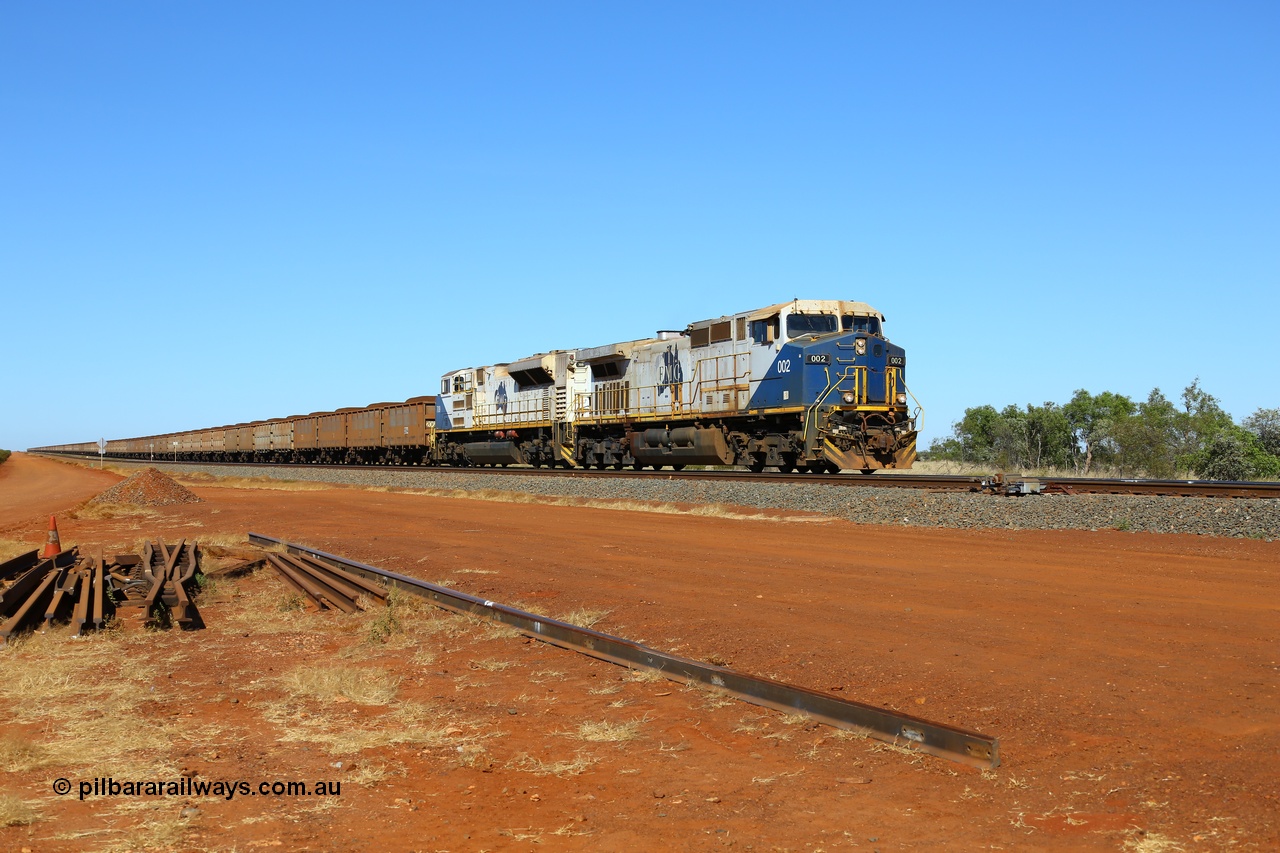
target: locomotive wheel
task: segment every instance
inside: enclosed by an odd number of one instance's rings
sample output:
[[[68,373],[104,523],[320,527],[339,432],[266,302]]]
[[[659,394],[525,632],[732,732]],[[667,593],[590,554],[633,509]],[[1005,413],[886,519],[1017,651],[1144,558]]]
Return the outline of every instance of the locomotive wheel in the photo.
[[[644,470],[645,464],[641,462],[633,462],[632,465],[633,470],[639,471]]]
[[[765,461],[761,458],[753,457],[751,461],[747,464],[748,470],[754,473],[759,473],[763,471],[765,467]]]
[[[674,471],[681,471],[685,468],[685,464],[675,464],[671,466]]]
[[[622,470],[624,466],[622,462],[616,462],[612,464],[613,470],[618,471]]]
[[[865,468],[860,470],[863,475],[869,475],[874,474],[876,469],[869,468]]]

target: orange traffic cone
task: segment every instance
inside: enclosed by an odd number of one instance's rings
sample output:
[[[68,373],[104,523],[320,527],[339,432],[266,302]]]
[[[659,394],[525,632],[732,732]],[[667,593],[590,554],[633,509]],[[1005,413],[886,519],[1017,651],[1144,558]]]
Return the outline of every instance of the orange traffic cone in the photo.
[[[47,543],[41,555],[42,558],[49,558],[61,553],[60,541],[55,518],[52,514],[50,517]]]

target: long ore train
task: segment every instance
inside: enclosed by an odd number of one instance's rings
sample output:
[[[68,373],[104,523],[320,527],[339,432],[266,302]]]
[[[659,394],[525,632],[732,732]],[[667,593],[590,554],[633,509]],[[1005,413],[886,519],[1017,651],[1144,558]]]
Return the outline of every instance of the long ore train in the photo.
[[[645,468],[742,465],[754,470],[829,472],[911,467],[916,457],[916,421],[908,406],[904,350],[883,336],[884,316],[864,302],[833,300],[796,300],[689,324],[683,331],[659,332],[656,337],[582,349],[555,350],[516,361],[450,371],[441,378],[440,395],[176,433],[107,441],[105,456],[130,460],[164,459],[242,463],[329,463],[419,465]],[[33,451],[74,455],[99,454],[98,442],[41,447]]]

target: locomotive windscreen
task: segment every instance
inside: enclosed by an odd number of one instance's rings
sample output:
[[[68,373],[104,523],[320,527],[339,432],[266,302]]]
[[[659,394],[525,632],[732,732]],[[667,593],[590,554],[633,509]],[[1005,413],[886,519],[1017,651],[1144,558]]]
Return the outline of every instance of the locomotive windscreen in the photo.
[[[843,331],[859,331],[877,335],[881,334],[881,327],[879,318],[871,316],[844,315],[842,319],[842,325]]]
[[[816,314],[792,314],[787,316],[787,338],[792,338],[803,335],[815,335],[835,333],[838,329],[838,321],[834,315]]]

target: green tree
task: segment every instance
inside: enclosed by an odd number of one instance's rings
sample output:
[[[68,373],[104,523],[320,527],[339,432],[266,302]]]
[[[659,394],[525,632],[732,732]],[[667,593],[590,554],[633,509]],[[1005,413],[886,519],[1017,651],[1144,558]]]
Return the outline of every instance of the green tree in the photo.
[[[1220,431],[1209,443],[1204,450],[1203,460],[1196,471],[1200,478],[1210,480],[1239,481],[1249,479],[1252,467],[1250,463],[1247,442],[1240,434],[1242,429]]]
[[[1198,376],[1182,393],[1185,416],[1177,420],[1175,445],[1178,469],[1199,471],[1206,462],[1206,453],[1210,445],[1222,434],[1236,432],[1236,427],[1230,415],[1222,409],[1218,400],[1200,388]],[[1237,434],[1225,441],[1224,447],[1242,439]]]
[[[1135,413],[1136,407],[1131,398],[1107,391],[1095,396],[1080,388],[1062,409],[1073,435],[1072,465],[1081,473],[1087,476],[1096,461],[1107,463],[1114,462],[1117,449],[1115,438],[1116,428]]]
[[[953,437],[932,442],[930,457],[991,464],[1004,468],[1072,467],[1086,476],[1097,464],[1117,465],[1124,474],[1168,478],[1194,471],[1203,477],[1223,480],[1280,476],[1280,409],[1260,409],[1238,426],[1217,400],[1200,386],[1198,377],[1181,392],[1180,407],[1156,388],[1140,403],[1109,391],[1094,395],[1081,388],[1064,407],[1052,402],[1024,407],[1010,405],[999,411],[989,404],[966,409],[963,419],[953,425]]]
[[[991,460],[1004,469],[1023,466],[1025,460],[1028,426],[1025,415],[1019,407],[1011,404],[999,412],[991,427]]]
[[[1116,445],[1116,463],[1124,473],[1131,475],[1146,474],[1153,477],[1172,477],[1177,473],[1179,451],[1185,428],[1185,416],[1162,393],[1158,387],[1150,392],[1146,401],[1138,404],[1135,414],[1114,426],[1114,438]]]
[[[1255,433],[1244,427],[1232,425],[1232,427],[1218,433],[1205,448],[1201,465],[1197,469],[1197,473],[1201,478],[1215,480],[1247,480],[1280,477],[1280,457],[1267,452],[1262,442]]]
[[[947,458],[970,462],[987,462],[992,460],[996,438],[996,434],[1000,419],[999,413],[990,404],[966,409],[963,419],[953,425],[953,438],[944,442],[944,446],[952,455]]]
[[[1257,438],[1264,452],[1273,456],[1280,457],[1280,408],[1274,408],[1268,409],[1260,408],[1244,420],[1242,426]]]

